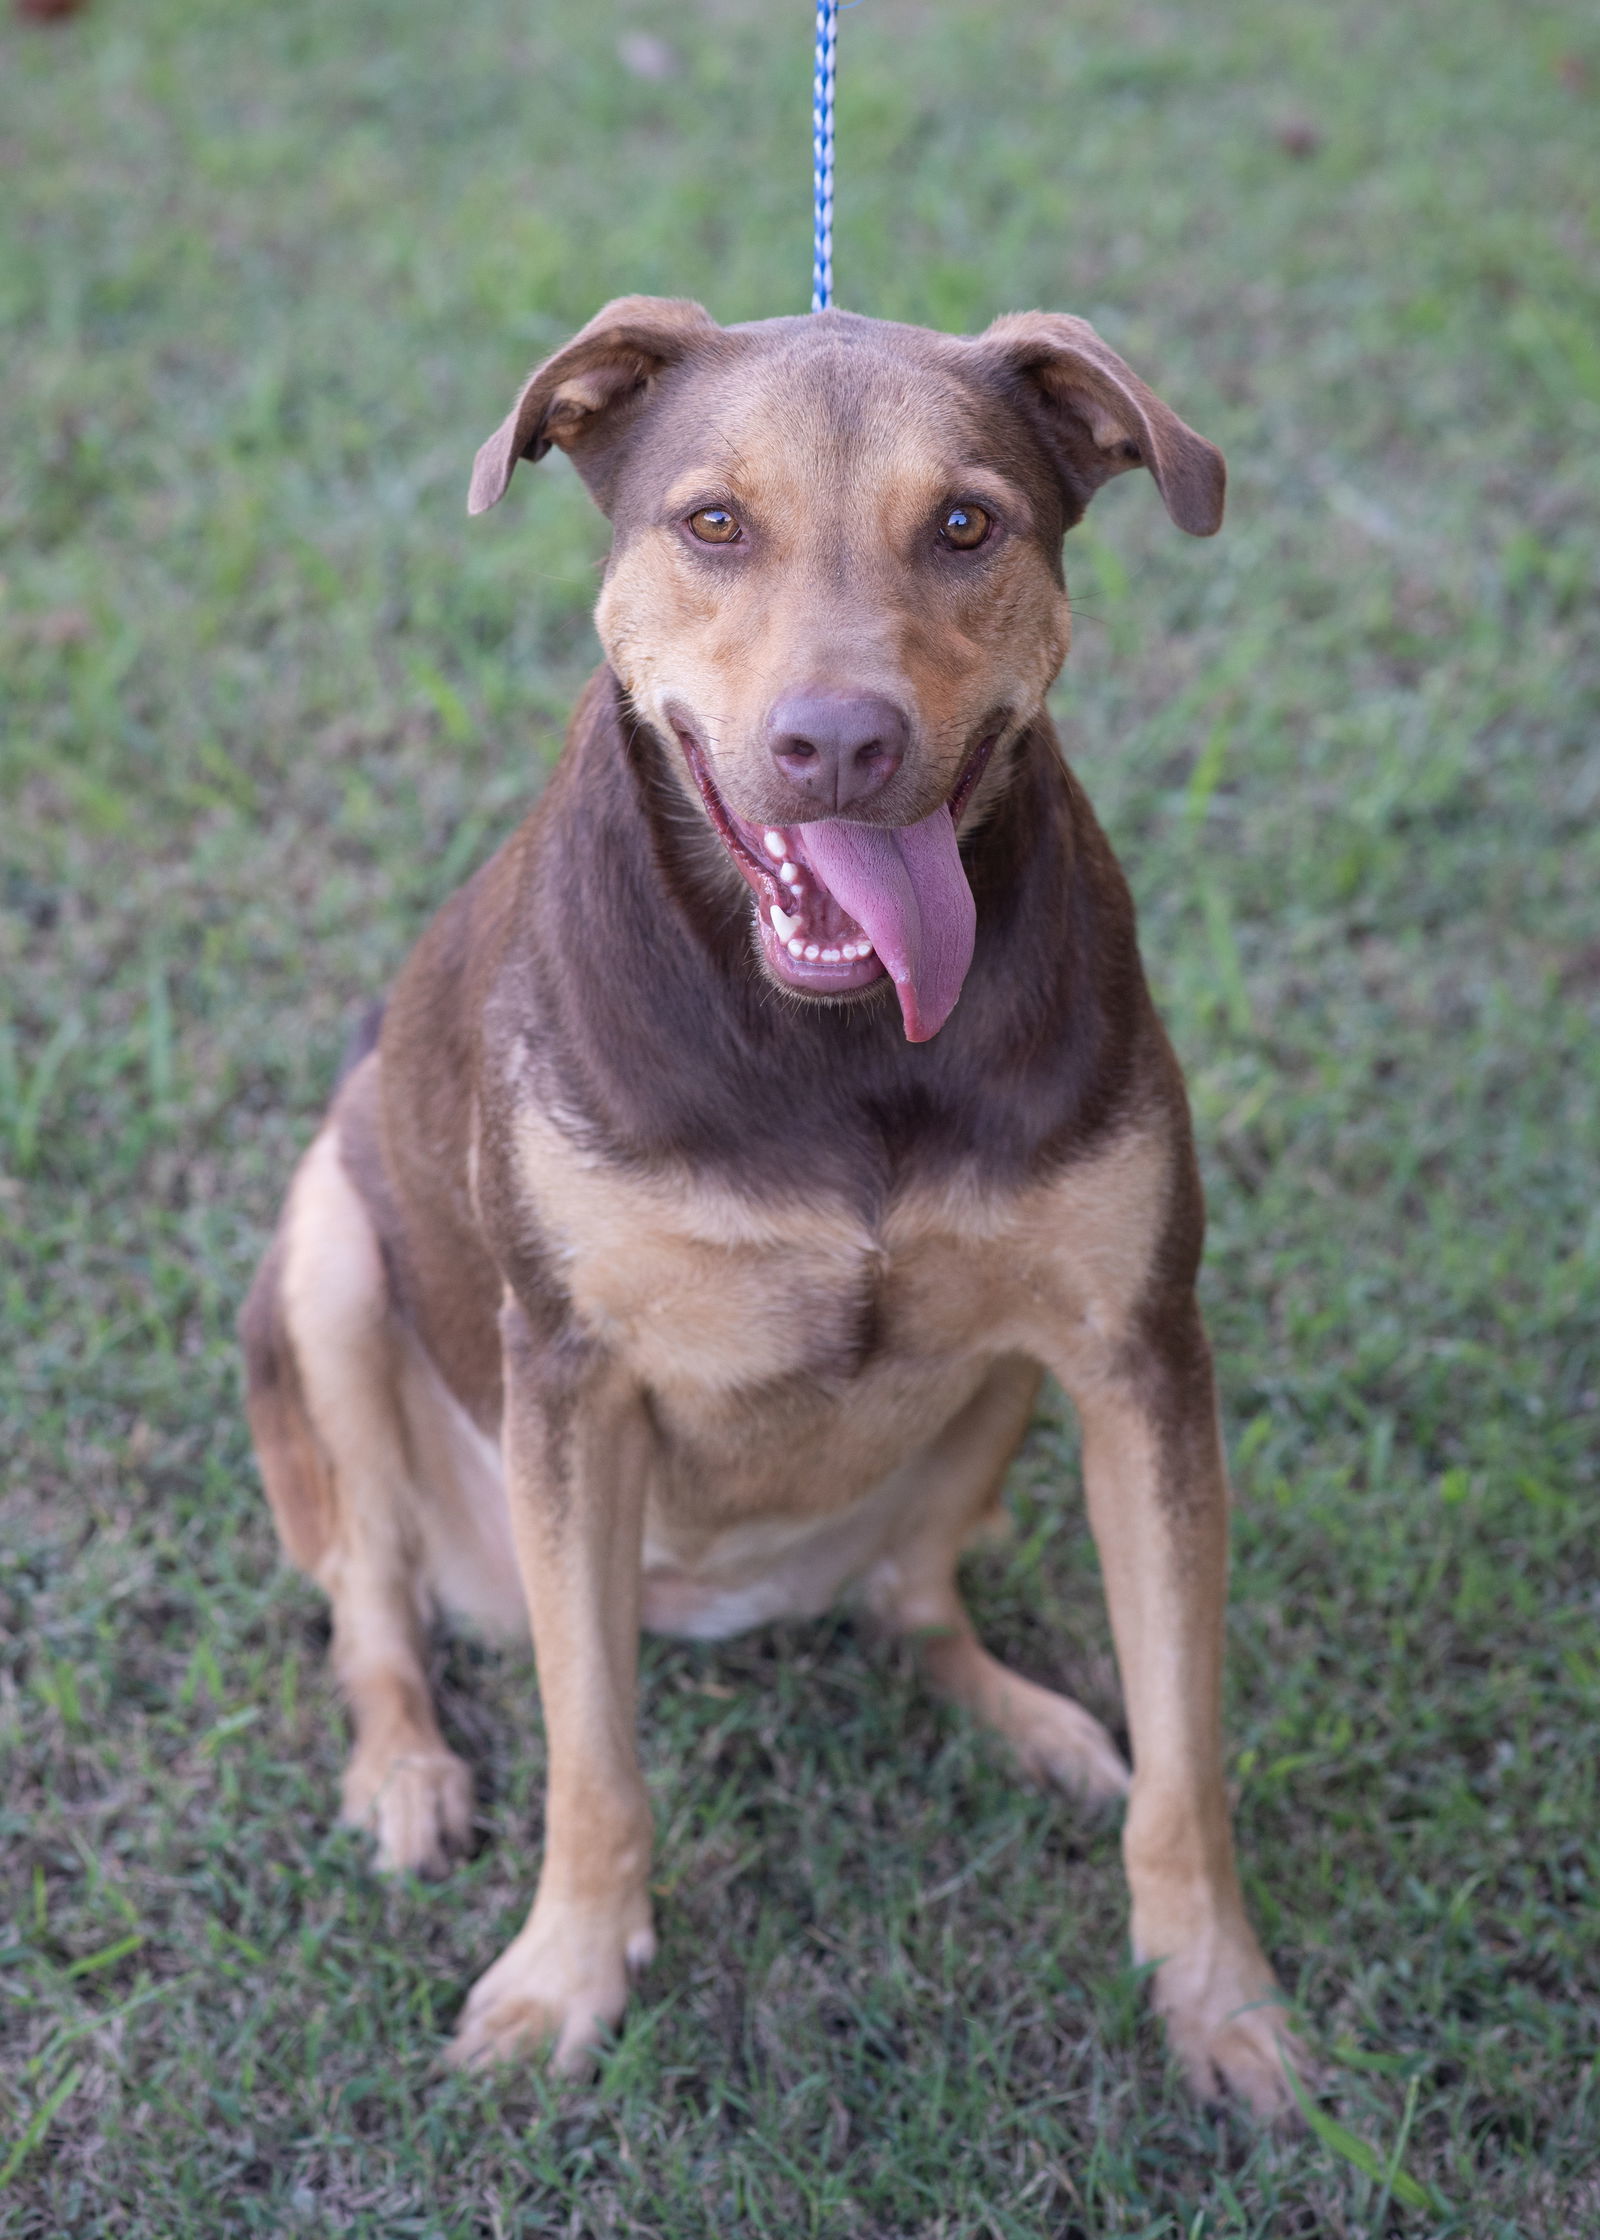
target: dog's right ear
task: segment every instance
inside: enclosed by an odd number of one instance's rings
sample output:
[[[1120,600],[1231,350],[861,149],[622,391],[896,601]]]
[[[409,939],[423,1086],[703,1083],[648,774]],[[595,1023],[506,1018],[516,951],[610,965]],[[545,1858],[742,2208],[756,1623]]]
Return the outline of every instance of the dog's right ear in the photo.
[[[576,337],[532,372],[507,418],[476,454],[467,508],[475,516],[500,501],[519,458],[540,459],[553,444],[567,450],[602,511],[608,509],[617,445],[654,379],[721,332],[705,310],[693,301],[635,296],[613,300]]]

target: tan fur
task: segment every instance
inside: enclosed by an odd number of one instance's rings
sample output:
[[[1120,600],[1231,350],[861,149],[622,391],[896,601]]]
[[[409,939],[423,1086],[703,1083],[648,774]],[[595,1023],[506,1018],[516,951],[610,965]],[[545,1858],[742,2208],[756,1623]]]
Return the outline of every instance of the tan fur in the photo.
[[[442,1871],[449,1850],[466,1842],[470,1818],[470,1776],[439,1734],[424,1662],[424,1634],[431,1599],[405,1422],[400,1405],[400,1333],[392,1322],[379,1244],[359,1194],[343,1169],[336,1123],[325,1128],[305,1155],[291,1190],[283,1230],[281,1314],[296,1363],[308,1434],[324,1459],[337,1525],[321,1544],[314,1568],[333,1605],[335,1665],[352,1711],[356,1742],[344,1783],[344,1817],[375,1832],[380,1866],[426,1873]]]
[[[282,1546],[291,1563],[314,1575],[330,1543],[337,1521],[336,1495],[326,1457],[316,1437],[306,1410],[293,1344],[285,1326],[281,1290],[281,1252],[275,1247],[259,1267],[240,1316],[240,1335],[247,1362],[247,1410],[254,1447]]]
[[[549,1117],[525,1116],[519,1130],[520,1177],[582,1324],[646,1386],[680,1461],[660,1483],[649,1516],[653,1542],[671,1558],[729,1578],[725,1534],[743,1545],[760,1519],[762,1556],[814,1517],[846,1513],[862,1502],[930,1426],[956,1417],[995,1358],[1017,1352],[1039,1360],[1065,1329],[1072,1361],[1094,1361],[1117,1347],[1146,1281],[1165,1196],[1166,1148],[1155,1136],[1118,1136],[1103,1155],[1024,1195],[949,1189],[892,1205],[878,1227],[812,1198],[750,1200],[687,1176],[671,1180],[620,1175],[572,1144]],[[751,1388],[782,1388],[770,1403],[785,1432],[777,1442],[747,1405]],[[877,1336],[873,1361],[858,1361],[859,1331],[869,1309]],[[850,1406],[838,1406],[837,1380],[849,1377]]]

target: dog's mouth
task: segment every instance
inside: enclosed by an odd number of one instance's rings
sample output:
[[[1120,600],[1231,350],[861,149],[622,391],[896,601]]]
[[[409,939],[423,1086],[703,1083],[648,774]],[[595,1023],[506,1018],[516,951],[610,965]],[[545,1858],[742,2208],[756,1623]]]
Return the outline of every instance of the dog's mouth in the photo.
[[[973,749],[948,800],[917,823],[896,827],[825,818],[787,826],[752,826],[726,804],[712,779],[705,754],[693,733],[675,720],[673,727],[714,829],[756,897],[756,917],[764,959],[772,976],[783,986],[816,997],[848,996],[887,975],[896,989],[908,1041],[927,1042],[945,1024],[958,999],[974,951],[976,911],[957,842],[957,825],[1001,733],[988,729]]]

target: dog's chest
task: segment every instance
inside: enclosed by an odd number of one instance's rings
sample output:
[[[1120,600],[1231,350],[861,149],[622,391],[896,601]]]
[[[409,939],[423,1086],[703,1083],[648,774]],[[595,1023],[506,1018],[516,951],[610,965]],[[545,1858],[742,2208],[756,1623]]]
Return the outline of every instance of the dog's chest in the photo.
[[[840,1394],[864,1380],[912,1378],[976,1354],[1057,1352],[1052,1333],[1085,1319],[1116,1318],[1142,1283],[1151,1240],[1151,1168],[1144,1149],[1129,1164],[1128,1146],[1057,1184],[1023,1193],[987,1194],[976,1183],[907,1189],[873,1222],[837,1201],[796,1196],[754,1198],[696,1176],[638,1177],[595,1160],[542,1117],[524,1123],[521,1171],[578,1322],[662,1395],[728,1396],[797,1381]]]
[[[848,1382],[891,1342],[884,1318],[898,1268],[883,1234],[836,1204],[753,1199],[688,1177],[640,1178],[588,1159],[546,1125],[524,1130],[524,1170],[565,1291],[580,1325],[632,1365],[643,1382],[659,1392],[729,1393],[795,1378]]]

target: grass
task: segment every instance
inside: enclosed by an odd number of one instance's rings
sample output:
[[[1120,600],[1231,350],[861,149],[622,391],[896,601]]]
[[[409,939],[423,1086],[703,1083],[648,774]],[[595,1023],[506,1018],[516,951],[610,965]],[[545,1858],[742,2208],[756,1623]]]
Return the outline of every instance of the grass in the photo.
[[[838,273],[847,304],[960,328],[1034,302],[1086,312],[1231,458],[1230,525],[1214,546],[1185,544],[1138,477],[1107,493],[1068,552],[1080,633],[1059,704],[1070,748],[1132,873],[1152,976],[1190,1072],[1213,1207],[1207,1290],[1240,1486],[1229,1726],[1251,1902],[1332,2067],[1318,2130],[1274,2143],[1185,2103],[1126,1966],[1115,1833],[1018,1786],[849,1620],[646,1654],[643,1753],[658,1814],[663,1955],[593,2090],[443,2077],[434,2061],[464,1988],[520,1917],[536,1861],[541,1747],[529,1661],[455,1639],[438,1651],[450,1733],[480,1772],[483,1845],[447,1886],[380,1888],[331,1821],[341,1744],[317,1596],[278,1564],[238,1408],[230,1318],[350,1021],[538,783],[586,666],[601,528],[559,463],[469,528],[465,476],[525,367],[616,291],[697,293],[726,319],[800,307],[808,274],[807,8],[543,5],[100,0],[64,27],[0,27],[0,460],[0,1443],[5,1471],[0,1597],[0,2233],[852,2236],[1590,2235],[1600,2221],[1597,1451],[1600,1447],[1600,928],[1600,372],[1595,150],[1600,41],[1578,0],[1243,0],[1011,7],[876,0],[844,20]],[[1017,1470],[1015,1541],[971,1564],[970,1594],[994,1645],[1115,1718],[1114,1677],[1068,1432],[1046,1416]],[[674,74],[640,78],[618,62],[621,30],[669,40]]]

